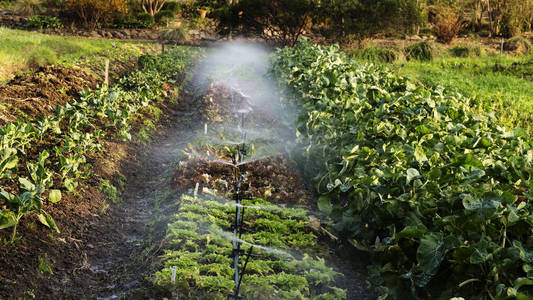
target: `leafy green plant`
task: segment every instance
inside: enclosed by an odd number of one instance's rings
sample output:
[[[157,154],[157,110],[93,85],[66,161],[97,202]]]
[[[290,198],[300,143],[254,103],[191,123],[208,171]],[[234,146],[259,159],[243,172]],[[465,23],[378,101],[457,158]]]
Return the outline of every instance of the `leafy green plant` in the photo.
[[[34,15],[29,18],[26,27],[30,28],[45,29],[49,29],[62,28],[63,26],[58,18],[44,15]]]
[[[101,150],[100,137],[116,134],[126,139],[130,138],[131,122],[135,121],[140,113],[153,112],[155,116],[159,110],[146,108],[161,101],[166,94],[162,86],[174,80],[190,61],[195,51],[187,48],[171,50],[161,57],[151,56],[151,65],[144,66],[142,71],[135,71],[120,79],[114,87],[81,92],[81,98],[56,107],[52,116],[43,117],[28,121],[18,120],[0,127],[0,195],[0,229],[13,228],[11,242],[15,241],[17,227],[23,216],[31,212],[36,212],[39,222],[59,233],[59,230],[52,217],[41,208],[44,200],[53,205],[61,200],[63,194],[59,188],[63,188],[70,192],[75,192],[80,178],[88,176],[86,154]],[[101,186],[103,191],[116,196],[115,190],[109,183],[104,182]],[[44,143],[47,147],[38,153],[33,150],[27,154],[27,147],[42,147]],[[60,179],[62,184],[54,183],[54,179]],[[154,126],[146,121],[147,126]]]
[[[47,274],[53,275],[52,266],[47,257],[41,257],[39,254],[38,259],[38,266],[37,268],[39,272],[44,273],[49,273]]]
[[[307,150],[299,155],[310,174],[315,174],[316,190],[322,194],[318,203],[320,209],[334,219],[333,227],[359,248],[374,254],[374,263],[369,269],[372,284],[388,287],[385,297],[396,299],[411,298],[435,298],[461,295],[469,299],[480,299],[484,297],[531,297],[532,231],[533,209],[530,204],[533,173],[533,151],[530,137],[521,129],[507,130],[492,113],[480,114],[472,108],[467,97],[446,94],[440,89],[427,88],[395,75],[385,69],[358,64],[348,58],[335,47],[318,47],[307,40],[299,43],[297,47],[279,50],[273,62],[273,73],[280,78],[281,88],[288,89],[294,95],[291,99],[303,109],[297,125],[300,145]]]
[[[242,294],[248,298],[254,298],[258,294],[273,295],[281,299],[346,299],[346,291],[333,286],[334,280],[338,274],[321,259],[312,257],[317,237],[310,232],[306,211],[302,209],[284,208],[273,205],[262,199],[246,200],[245,205],[260,205],[263,209],[247,209],[246,214],[246,225],[253,233],[243,234],[243,240],[257,243],[265,246],[276,247],[269,252],[262,252],[260,256],[249,261],[247,276],[243,277]],[[222,230],[229,227],[234,216],[236,207],[208,199],[183,196],[180,209],[168,226],[166,239],[168,243],[162,256],[164,262],[162,268],[149,277],[156,289],[168,293],[174,292],[184,297],[195,298],[224,299],[234,289],[233,272],[229,255],[232,249],[231,234]],[[284,249],[305,251],[303,257],[297,258]],[[176,283],[171,282],[172,267],[176,267]]]
[[[177,14],[181,11],[182,7],[182,5],[180,2],[172,1],[166,1],[163,6],[163,10],[167,10],[171,11],[175,14]]]
[[[113,203],[118,203],[120,200],[120,194],[116,187],[109,182],[111,181],[102,179],[99,184],[98,189],[107,196],[109,200]]]
[[[115,20],[113,25],[117,28],[127,29],[142,28],[152,28],[155,26],[154,19],[150,14],[141,13],[137,15],[133,15],[127,14],[118,16]]]

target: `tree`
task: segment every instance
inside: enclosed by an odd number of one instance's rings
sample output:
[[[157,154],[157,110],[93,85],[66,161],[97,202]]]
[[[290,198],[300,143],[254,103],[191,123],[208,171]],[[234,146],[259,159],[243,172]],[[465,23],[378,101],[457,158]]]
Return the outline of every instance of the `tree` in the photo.
[[[81,21],[86,28],[93,29],[111,22],[116,16],[127,13],[127,7],[126,0],[65,0],[66,5]]]
[[[163,7],[166,1],[167,0],[141,0],[141,5],[144,12],[150,14],[151,16],[155,16]]]
[[[533,19],[533,0],[487,0],[487,9],[489,17],[491,34],[493,36],[503,35],[507,37],[517,35],[526,30],[530,30]]]
[[[241,0],[239,1],[233,0],[233,3],[219,10],[212,14],[219,22],[218,28],[220,33],[230,35],[233,30],[237,30],[243,33],[253,34],[274,42],[281,45],[294,45],[301,36],[311,25],[311,17],[316,8],[314,0]]]

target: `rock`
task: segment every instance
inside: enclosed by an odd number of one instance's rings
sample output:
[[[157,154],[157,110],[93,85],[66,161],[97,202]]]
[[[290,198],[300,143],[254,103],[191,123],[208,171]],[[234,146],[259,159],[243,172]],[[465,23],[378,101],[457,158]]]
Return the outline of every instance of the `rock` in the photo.
[[[122,31],[121,29],[121,33],[123,37],[124,38],[131,39],[134,34],[131,29],[123,29]]]

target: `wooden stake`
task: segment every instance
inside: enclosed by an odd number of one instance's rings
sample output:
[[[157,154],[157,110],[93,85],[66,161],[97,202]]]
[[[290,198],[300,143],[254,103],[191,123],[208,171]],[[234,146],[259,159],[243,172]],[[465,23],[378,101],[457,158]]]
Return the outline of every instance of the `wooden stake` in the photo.
[[[104,83],[107,87],[109,84],[109,67],[110,61],[107,59],[105,62],[105,76]]]

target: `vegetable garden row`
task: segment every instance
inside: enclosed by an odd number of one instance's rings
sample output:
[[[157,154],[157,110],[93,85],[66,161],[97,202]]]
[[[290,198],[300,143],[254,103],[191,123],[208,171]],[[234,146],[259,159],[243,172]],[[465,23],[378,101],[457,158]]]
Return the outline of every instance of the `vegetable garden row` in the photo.
[[[428,88],[396,75],[383,68],[355,63],[334,46],[324,47],[316,46],[304,39],[296,47],[281,49],[275,54],[272,72],[289,96],[286,103],[298,105],[302,111],[297,125],[298,143],[307,150],[297,155],[307,174],[312,177],[320,194],[317,207],[332,219],[331,226],[348,239],[360,250],[373,254],[373,261],[368,270],[370,283],[385,290],[384,296],[393,299],[419,298],[428,299],[460,297],[467,299],[530,299],[533,295],[533,209],[530,203],[532,197],[533,153],[530,136],[522,129],[510,130],[503,127],[494,114],[480,114],[467,99],[457,94],[450,94],[438,88]]]
[[[41,223],[59,232],[58,226],[46,211],[46,207],[60,201],[64,192],[76,193],[79,179],[92,176],[88,163],[87,156],[101,150],[101,141],[103,137],[117,135],[124,139],[131,139],[131,124],[137,120],[142,119],[142,114],[157,114],[156,104],[171,91],[164,88],[177,77],[191,60],[195,51],[187,48],[177,48],[161,56],[144,55],[139,58],[140,70],[135,71],[122,78],[112,87],[104,86],[94,91],[86,91],[81,94],[80,99],[56,107],[52,115],[38,117],[34,119],[29,117],[21,118],[0,128],[0,229],[12,228],[11,242],[15,242],[17,226],[23,216],[34,212]]]
[[[184,151],[184,156],[178,163],[171,182],[174,193],[186,192],[194,195],[171,198],[171,203],[158,204],[173,212],[168,222],[161,259],[148,278],[154,288],[161,296],[191,299],[225,299],[235,290],[231,228],[235,217],[237,205],[230,199],[235,190],[236,174],[242,174],[242,181],[239,185],[243,198],[242,209],[246,211],[242,226],[246,229],[240,238],[243,251],[247,252],[254,247],[256,256],[251,257],[243,268],[240,296],[249,299],[346,299],[346,290],[339,288],[336,283],[337,276],[341,276],[319,253],[328,252],[319,242],[319,237],[310,224],[310,211],[301,205],[307,197],[303,183],[288,161],[279,150],[278,123],[272,115],[255,107],[253,112],[246,116],[246,128],[250,130],[245,146],[239,140],[236,128],[241,128],[241,121],[236,116],[228,93],[223,86],[213,84],[201,100],[212,104],[210,116],[212,121]],[[239,150],[246,149],[247,157],[239,167]]]

